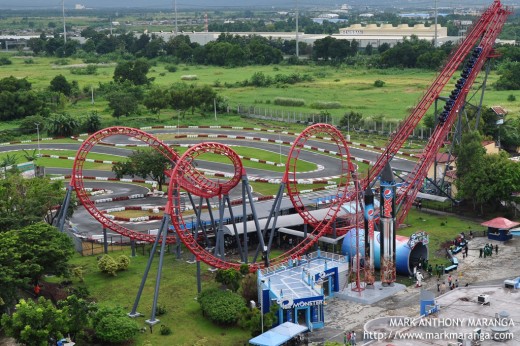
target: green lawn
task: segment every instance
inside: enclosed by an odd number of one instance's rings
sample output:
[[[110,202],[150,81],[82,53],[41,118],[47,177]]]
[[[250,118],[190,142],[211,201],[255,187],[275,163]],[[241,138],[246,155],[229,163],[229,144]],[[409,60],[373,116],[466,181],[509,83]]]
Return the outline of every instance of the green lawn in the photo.
[[[481,226],[479,222],[465,220],[455,216],[439,216],[422,211],[422,212],[415,209],[411,209],[408,214],[404,222],[408,227],[398,229],[398,234],[408,236],[418,231],[425,231],[429,233],[429,251],[430,263],[435,266],[435,264],[446,264],[446,253],[442,251],[438,251],[443,243],[448,240],[453,240],[456,236],[462,232],[468,234],[470,230],[477,231],[485,230],[485,227]]]
[[[195,299],[197,294],[196,273],[196,265],[187,263],[183,260],[176,260],[173,254],[166,254],[161,279],[158,304],[166,308],[167,313],[157,317],[161,322],[153,328],[153,333],[148,332],[137,335],[135,345],[142,345],[147,342],[152,345],[182,345],[191,346],[197,342],[201,345],[230,346],[242,346],[250,337],[248,332],[235,327],[224,327],[213,324],[203,317],[199,305]],[[118,305],[131,312],[148,257],[141,254],[131,260],[129,271],[120,272],[113,278],[100,272],[97,268],[96,256],[82,257],[78,255],[71,261],[73,265],[82,267],[85,271],[84,284],[98,303],[114,306]],[[140,326],[148,326],[144,320],[150,319],[158,260],[156,256],[137,310],[144,315],[136,319]],[[208,271],[208,267],[202,262],[203,289],[216,285],[214,281],[214,274]],[[159,332],[161,324],[170,327],[173,333],[168,336],[161,336]],[[115,257],[123,253],[130,256],[130,250],[123,252],[110,253]]]
[[[319,113],[319,110],[310,108],[311,104],[318,101],[339,102],[343,107],[328,110],[336,119],[336,123],[344,113],[351,110],[362,113],[365,118],[382,115],[385,120],[400,120],[406,117],[411,109],[419,100],[436,76],[436,72],[416,69],[390,69],[386,70],[345,67],[313,66],[289,66],[285,65],[269,66],[254,66],[231,68],[204,66],[180,65],[177,71],[172,73],[165,71],[166,64],[158,63],[149,71],[148,77],[155,77],[154,84],[166,87],[176,82],[180,82],[183,75],[195,75],[199,78],[195,83],[212,85],[225,83],[232,84],[248,79],[257,71],[273,77],[278,74],[288,75],[294,73],[313,75],[314,81],[290,85],[274,86],[267,88],[239,87],[218,87],[217,92],[227,99],[232,109],[239,104],[294,112]],[[33,63],[26,64],[27,58],[11,56],[12,65],[0,66],[0,77],[15,76],[21,78],[27,77],[35,89],[47,88],[51,79],[60,74],[64,75],[68,81],[76,80],[80,88],[96,86],[101,82],[108,82],[112,80],[114,65],[98,66],[97,75],[73,75],[70,71],[74,65],[84,63],[78,59],[67,59],[69,65],[55,65],[57,58],[32,57]],[[129,125],[126,119],[117,120],[112,118],[107,103],[95,96],[95,103],[91,104],[90,98],[83,99],[74,105],[68,105],[66,109],[69,113],[80,116],[96,111],[103,116],[106,127],[113,124]],[[506,101],[510,94],[520,98],[520,91],[496,91],[488,87],[484,101],[485,105],[501,105],[508,109],[510,114],[516,114],[520,109],[520,103]],[[279,96],[305,99],[305,107],[291,107],[275,106],[272,101]],[[140,126],[161,123],[143,107]],[[499,77],[492,71],[487,85],[492,85]],[[164,111],[160,118],[170,118],[176,114],[171,111]],[[445,94],[451,90],[457,78],[456,73],[452,81],[446,87]],[[374,80],[383,80],[386,84],[380,88],[373,86]],[[478,87],[483,78],[479,76],[474,88]],[[220,123],[208,117],[205,122]],[[182,124],[190,122],[183,119]]]

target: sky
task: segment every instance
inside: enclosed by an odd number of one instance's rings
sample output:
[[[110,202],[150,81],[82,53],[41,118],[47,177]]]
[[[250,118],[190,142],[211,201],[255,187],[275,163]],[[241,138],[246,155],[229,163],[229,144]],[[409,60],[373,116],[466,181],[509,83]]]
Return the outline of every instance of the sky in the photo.
[[[331,6],[338,7],[342,4],[346,3],[353,6],[360,6],[385,7],[389,6],[406,7],[417,7],[415,6],[428,7],[433,6],[434,1],[430,0],[192,0],[190,1],[184,0],[73,0],[65,0],[65,7],[71,9],[76,4],[81,4],[88,8],[119,8],[123,7],[164,8],[173,8],[174,1],[177,1],[177,9],[188,8],[211,9],[211,10],[223,7],[247,7],[253,9],[257,8],[259,9],[268,7],[281,8],[294,8],[297,1],[301,7],[317,7],[322,6],[327,7]],[[0,0],[0,9],[28,9],[61,8],[62,0]],[[493,0],[438,0],[438,6],[456,7],[462,4],[474,5],[478,7],[489,6]],[[509,5],[520,0],[503,0],[503,4]]]

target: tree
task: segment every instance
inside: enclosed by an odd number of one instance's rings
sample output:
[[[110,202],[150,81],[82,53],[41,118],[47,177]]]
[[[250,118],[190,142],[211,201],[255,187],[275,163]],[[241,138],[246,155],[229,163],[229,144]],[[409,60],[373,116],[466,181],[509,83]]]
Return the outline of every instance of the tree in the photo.
[[[498,73],[500,76],[495,85],[496,90],[520,90],[520,62],[509,62],[507,63],[501,64]]]
[[[71,335],[73,339],[87,327],[90,325],[90,314],[94,312],[96,308],[95,303],[91,303],[84,299],[80,298],[75,295],[70,295],[65,299],[58,302],[58,307],[62,310],[66,320],[66,329]]]
[[[58,231],[56,227],[40,222],[18,230],[8,231],[12,233],[6,235],[15,237],[19,243],[17,250],[20,254],[20,258],[21,262],[30,263],[31,267],[30,272],[26,273],[35,283],[44,275],[51,275],[64,276],[68,274],[68,260],[74,255],[74,249],[72,241],[66,234]]]
[[[166,180],[166,176],[165,171],[171,168],[174,163],[159,152],[154,150],[136,150],[129,156],[127,161],[114,164],[112,170],[119,179],[125,175],[135,176],[139,176],[145,179],[149,177],[158,182],[159,191],[161,189]]]
[[[348,112],[350,113],[345,113],[341,119],[340,120],[339,124],[341,128],[347,129],[353,129],[362,125],[363,119],[363,115],[360,113],[352,111]]]
[[[119,119],[122,115],[127,116],[137,112],[139,104],[137,99],[134,96],[134,94],[126,91],[118,91],[110,94],[107,98],[109,102],[109,106],[113,111],[111,115]]]
[[[92,112],[88,114],[84,121],[82,125],[83,130],[87,132],[88,133],[94,133],[100,130],[101,128],[101,119],[97,111],[92,111]]]
[[[136,85],[142,85],[149,84],[149,80],[146,76],[150,68],[150,65],[147,60],[143,59],[137,59],[137,60],[118,63],[115,69],[113,79],[115,81],[120,83],[125,81],[129,81]]]
[[[160,115],[160,111],[168,106],[168,91],[157,87],[150,90],[146,96],[143,102],[145,106],[148,110],[154,114]]]
[[[0,108],[0,120],[12,120],[22,118],[44,112],[45,106],[44,102],[39,94],[31,90],[31,84],[26,78],[20,79],[19,79],[12,76],[0,79],[0,104],[2,105]]]
[[[484,214],[485,210],[496,210],[501,204],[501,202],[507,202],[512,201],[512,193],[516,191],[520,188],[520,163],[511,161],[506,153],[503,152],[499,154],[487,155],[483,157],[478,166],[474,166],[472,170],[466,174],[464,179],[459,183],[460,189],[460,194],[473,201],[474,207],[479,206],[481,214]]]
[[[457,174],[457,178],[459,182],[463,182],[467,174],[479,166],[482,160],[485,155],[485,150],[482,146],[482,139],[478,132],[473,131],[465,134],[462,137],[462,144],[456,148],[455,153],[456,158]]]
[[[18,342],[26,345],[43,346],[56,343],[56,341],[61,339],[68,332],[67,327],[66,318],[64,312],[58,309],[48,300],[41,296],[37,301],[21,299],[16,306],[16,310],[11,317],[7,314],[2,315],[1,322],[7,336],[15,338]]]
[[[48,119],[45,125],[48,130],[48,133],[52,135],[66,137],[72,136],[73,134],[77,134],[80,128],[80,124],[78,120],[74,117],[65,112],[60,114],[56,114],[52,117]]]
[[[55,92],[59,92],[63,94],[68,97],[70,97],[72,92],[72,85],[68,82],[64,76],[60,74],[53,78],[50,83],[50,90]]]
[[[0,180],[0,230],[7,230],[24,227],[30,224],[44,220],[51,224],[53,216],[51,209],[62,202],[64,195],[61,182],[57,181],[52,181],[47,177],[38,177],[31,179],[25,179],[17,172],[12,173],[8,172],[5,178]],[[72,208],[68,214],[71,214]]]

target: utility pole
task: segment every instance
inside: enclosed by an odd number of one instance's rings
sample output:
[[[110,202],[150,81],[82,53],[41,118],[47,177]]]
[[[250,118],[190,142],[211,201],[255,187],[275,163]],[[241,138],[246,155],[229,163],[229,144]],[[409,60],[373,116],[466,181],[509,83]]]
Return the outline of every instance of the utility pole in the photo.
[[[298,0],[296,0],[296,21],[296,57],[299,58],[299,27],[298,23],[299,17],[299,11]]]
[[[435,7],[434,18],[435,22],[434,27],[434,37],[433,44],[434,48],[436,48],[438,43],[437,41],[438,39],[438,27],[437,29],[438,21],[438,13],[437,4],[437,0],[435,0]]]
[[[62,0],[62,9],[63,25],[63,29],[64,41],[65,45],[67,43],[66,28],[65,17],[64,0]]]
[[[177,2],[178,1],[174,0],[174,11],[175,17],[174,21],[175,23],[175,27],[174,34],[177,35],[178,31],[178,25],[177,8]]]
[[[39,127],[40,123],[35,123],[37,131],[37,141],[38,153],[38,157],[41,157],[40,144],[40,138]]]

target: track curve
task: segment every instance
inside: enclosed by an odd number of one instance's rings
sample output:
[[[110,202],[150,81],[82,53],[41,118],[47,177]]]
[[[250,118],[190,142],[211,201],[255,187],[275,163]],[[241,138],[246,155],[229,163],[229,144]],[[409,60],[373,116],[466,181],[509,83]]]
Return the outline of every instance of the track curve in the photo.
[[[138,139],[144,142],[170,160],[173,166],[178,160],[180,156],[166,144],[155,137],[143,131],[137,129],[126,127],[111,127],[99,131],[93,134],[86,139],[79,148],[74,161],[71,180],[70,184],[74,189],[79,200],[88,212],[105,227],[115,232],[134,240],[150,242],[154,242],[156,237],[155,235],[146,234],[134,231],[114,222],[98,209],[87,193],[83,178],[83,165],[88,154],[96,144],[100,143],[105,138],[118,135],[122,135]],[[175,243],[175,236],[167,236],[167,243]]]

